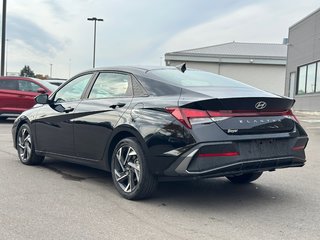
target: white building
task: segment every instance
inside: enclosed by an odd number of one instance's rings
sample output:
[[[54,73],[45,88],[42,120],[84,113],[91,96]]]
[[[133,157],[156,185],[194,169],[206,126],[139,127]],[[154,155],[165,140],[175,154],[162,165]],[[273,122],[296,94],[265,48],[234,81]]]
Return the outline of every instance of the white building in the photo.
[[[257,43],[249,43],[232,42],[228,43],[193,49],[167,53],[165,55],[165,61],[167,66],[174,66],[185,62],[189,68],[199,69],[215,73],[238,80],[261,89],[281,95],[284,95],[285,85],[287,45],[283,44]]]
[[[286,95],[295,98],[296,102],[294,106],[295,110],[310,111],[320,111],[320,8],[319,8],[289,28],[288,60],[286,79]]]

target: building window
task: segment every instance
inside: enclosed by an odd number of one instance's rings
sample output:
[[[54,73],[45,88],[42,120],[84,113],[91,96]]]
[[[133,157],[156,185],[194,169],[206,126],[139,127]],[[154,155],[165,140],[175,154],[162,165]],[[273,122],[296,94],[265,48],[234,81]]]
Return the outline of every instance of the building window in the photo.
[[[316,82],[316,92],[320,92],[320,62],[317,63],[317,67]]]
[[[298,67],[298,81],[296,94],[300,95],[303,94],[308,94],[318,92],[320,92],[320,61],[313,63]]]
[[[298,85],[297,94],[305,94],[306,91],[305,90],[306,78],[307,66],[302,66],[304,67],[300,67],[298,71],[299,71]]]
[[[307,67],[307,76],[306,89],[306,93],[314,93],[315,91],[315,84],[316,68],[316,63],[312,63],[314,64],[309,64]]]

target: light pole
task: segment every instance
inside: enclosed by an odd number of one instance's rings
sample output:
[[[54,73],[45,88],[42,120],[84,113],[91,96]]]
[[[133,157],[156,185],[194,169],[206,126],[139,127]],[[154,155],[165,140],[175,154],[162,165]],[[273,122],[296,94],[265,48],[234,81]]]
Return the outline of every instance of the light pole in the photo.
[[[93,68],[95,68],[95,58],[96,42],[96,22],[99,21],[103,21],[103,19],[95,18],[97,17],[93,17],[91,18],[87,18],[88,21],[94,21],[94,37],[93,52]]]
[[[69,62],[68,67],[69,77],[67,78],[70,78],[71,68],[71,58],[69,58]]]
[[[8,76],[8,44],[9,46],[8,42],[9,44],[9,39],[6,39],[7,44],[6,45],[6,56],[5,56],[6,58],[6,62],[5,67],[6,65],[5,70],[6,74],[4,75]]]
[[[53,64],[51,62],[50,67],[50,78],[52,78],[52,66]]]
[[[6,32],[6,17],[7,1],[5,0],[3,0],[3,4],[2,21],[2,35],[1,44],[2,42],[1,51],[1,68],[0,72],[1,76],[4,76],[5,56],[5,50]]]

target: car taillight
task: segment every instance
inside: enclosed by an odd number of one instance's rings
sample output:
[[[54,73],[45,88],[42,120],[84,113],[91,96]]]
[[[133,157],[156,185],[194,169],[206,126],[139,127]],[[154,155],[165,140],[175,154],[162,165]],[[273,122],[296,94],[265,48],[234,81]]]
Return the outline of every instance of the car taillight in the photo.
[[[299,123],[299,121],[295,115],[293,114],[292,110],[290,110],[286,111],[286,114],[284,115],[288,116],[294,120],[298,123]]]
[[[216,121],[223,120],[230,117],[241,117],[268,116],[284,116],[293,120],[299,123],[298,119],[297,118],[293,113],[291,110],[281,111],[271,111],[261,112],[246,110],[223,110],[221,111],[208,111],[208,113],[212,118],[212,120]]]
[[[231,117],[243,117],[266,116],[283,116],[291,119],[299,123],[298,119],[296,117],[291,110],[281,111],[270,111],[262,112],[247,110],[230,110],[210,111],[193,109],[174,107],[167,107],[166,110],[170,113],[185,126],[191,129],[193,124],[203,124],[221,121],[227,119]]]
[[[192,124],[197,123],[211,123],[212,121],[210,117],[207,112],[208,111],[201,110],[191,109],[175,107],[169,107],[165,109],[170,113],[179,121],[185,126],[191,129],[192,128]]]

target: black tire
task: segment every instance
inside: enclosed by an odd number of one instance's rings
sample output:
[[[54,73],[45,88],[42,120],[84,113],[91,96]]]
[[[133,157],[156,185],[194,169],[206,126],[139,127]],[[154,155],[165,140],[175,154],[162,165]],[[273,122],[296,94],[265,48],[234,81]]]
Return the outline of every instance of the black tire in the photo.
[[[44,156],[40,156],[35,153],[32,134],[30,128],[28,124],[24,124],[19,128],[16,140],[16,144],[19,158],[22,163],[26,165],[38,165],[42,163],[44,159]]]
[[[262,174],[262,172],[254,172],[252,173],[248,173],[240,175],[234,176],[227,176],[227,179],[231,181],[233,183],[238,184],[242,184],[249,183],[258,179]]]
[[[144,152],[137,139],[133,137],[129,137],[121,140],[116,146],[113,152],[111,162],[111,169],[113,181],[116,188],[119,193],[125,198],[130,200],[134,200],[143,199],[151,196],[155,190],[157,186],[157,180],[155,176],[151,174],[148,168],[146,160],[146,155]]]

